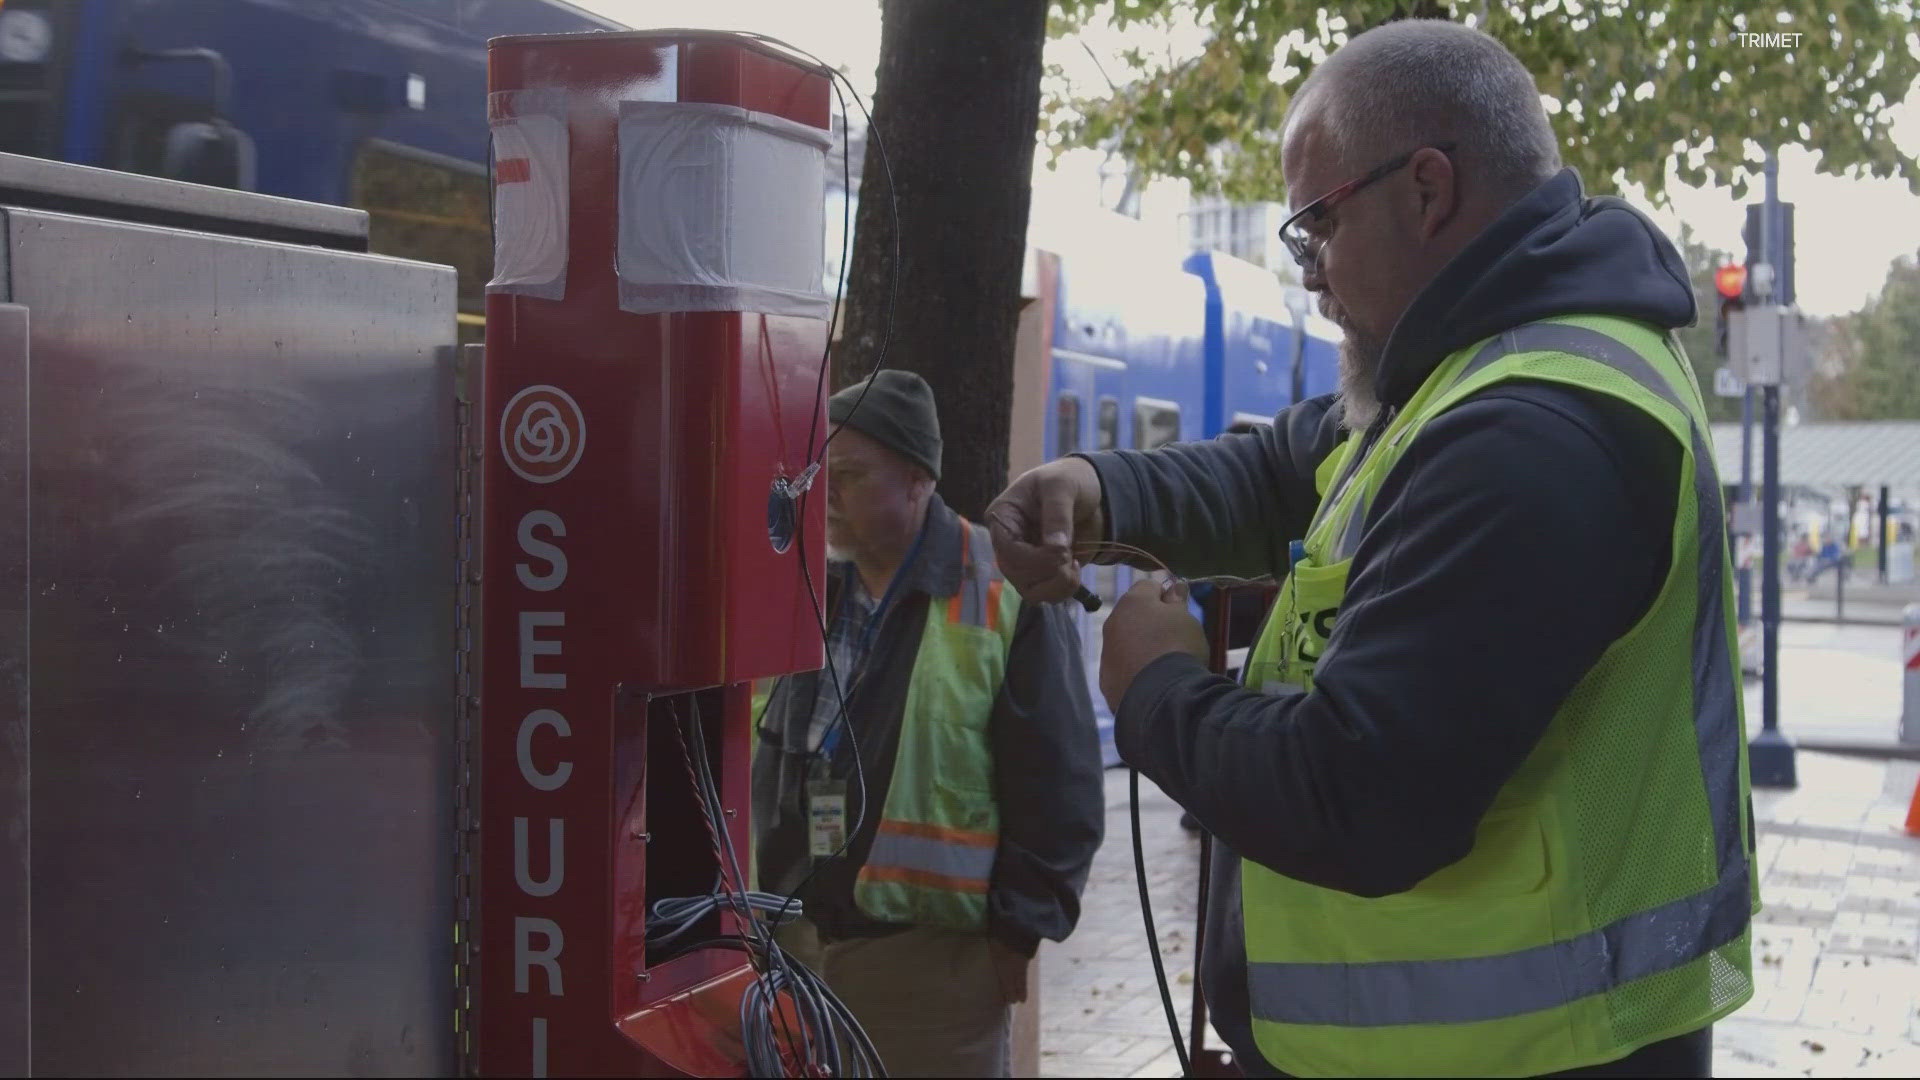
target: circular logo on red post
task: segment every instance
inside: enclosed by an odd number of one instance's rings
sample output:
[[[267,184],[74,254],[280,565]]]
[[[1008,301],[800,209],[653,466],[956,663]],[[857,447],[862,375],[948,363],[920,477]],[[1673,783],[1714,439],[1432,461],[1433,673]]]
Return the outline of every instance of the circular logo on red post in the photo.
[[[528,481],[542,484],[554,482],[569,474],[581,458],[585,437],[584,418],[575,400],[563,390],[549,385],[535,385],[523,389],[510,400],[502,416],[499,441],[506,461],[515,474]]]

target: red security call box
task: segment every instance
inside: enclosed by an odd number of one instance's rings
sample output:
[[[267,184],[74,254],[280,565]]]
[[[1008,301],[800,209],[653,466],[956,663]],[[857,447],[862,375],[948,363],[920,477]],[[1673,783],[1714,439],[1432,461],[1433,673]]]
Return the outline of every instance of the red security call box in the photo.
[[[822,643],[808,582],[823,583],[823,499],[778,496],[802,478],[825,436],[820,389],[828,301],[822,286],[821,171],[829,139],[828,76],[815,66],[743,35],[633,32],[499,38],[489,44],[489,116],[493,131],[496,263],[488,297],[480,440],[483,449],[477,928],[469,1061],[485,1075],[740,1074],[738,1001],[751,975],[740,952],[713,948],[673,957],[648,947],[645,912],[656,899],[708,894],[729,859],[701,818],[687,741],[705,739],[734,861],[747,867],[750,680],[820,666]],[[740,932],[731,915],[714,915],[707,937]]]

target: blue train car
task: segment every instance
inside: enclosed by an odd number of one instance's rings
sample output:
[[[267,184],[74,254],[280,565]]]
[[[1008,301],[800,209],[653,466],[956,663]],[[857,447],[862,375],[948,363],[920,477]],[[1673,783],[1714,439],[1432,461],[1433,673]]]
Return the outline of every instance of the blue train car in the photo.
[[[1239,425],[1268,423],[1277,412],[1294,402],[1337,389],[1337,355],[1341,334],[1336,325],[1313,312],[1311,296],[1303,289],[1282,284],[1271,271],[1220,252],[1197,252],[1185,258],[1184,269],[1202,280],[1206,289],[1205,369],[1206,377],[1204,433],[1210,437]]]
[[[462,323],[477,328],[491,260],[484,42],[494,35],[620,29],[619,25],[555,0],[7,0],[0,8],[0,150],[368,210],[372,251],[456,266]]]

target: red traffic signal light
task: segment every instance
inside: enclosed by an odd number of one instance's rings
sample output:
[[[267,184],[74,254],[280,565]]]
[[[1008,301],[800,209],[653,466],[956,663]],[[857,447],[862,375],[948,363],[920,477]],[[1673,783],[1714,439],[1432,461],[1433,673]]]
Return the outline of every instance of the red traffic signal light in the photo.
[[[1740,298],[1744,291],[1747,277],[1747,268],[1738,264],[1727,264],[1717,268],[1714,276],[1716,289],[1722,297],[1730,300]]]

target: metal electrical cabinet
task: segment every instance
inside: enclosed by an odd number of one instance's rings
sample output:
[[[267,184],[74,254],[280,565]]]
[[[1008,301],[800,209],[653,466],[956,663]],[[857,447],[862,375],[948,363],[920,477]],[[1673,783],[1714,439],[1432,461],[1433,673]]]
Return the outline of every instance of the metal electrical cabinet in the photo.
[[[362,213],[0,155],[0,839],[0,1074],[450,1074],[453,1070],[455,893],[455,281],[452,269],[366,255]]]

